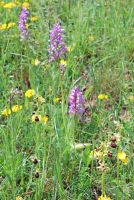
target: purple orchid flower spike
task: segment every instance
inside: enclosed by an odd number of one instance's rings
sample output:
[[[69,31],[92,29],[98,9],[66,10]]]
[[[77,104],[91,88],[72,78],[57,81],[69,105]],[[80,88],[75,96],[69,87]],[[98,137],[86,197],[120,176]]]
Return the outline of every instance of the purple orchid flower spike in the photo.
[[[81,92],[79,87],[75,87],[71,90],[69,98],[69,114],[70,114],[77,115],[75,114],[81,115],[85,112],[84,103],[84,98],[82,92]]]
[[[55,24],[54,23],[52,30],[50,32],[50,42],[48,50],[49,54],[49,62],[55,61],[56,60],[64,55],[67,50],[67,49],[64,42],[63,37],[62,35],[64,34],[64,30],[61,27],[59,23]]]
[[[21,40],[25,40],[28,34],[28,33],[26,25],[27,19],[28,21],[29,12],[26,8],[22,8],[22,10],[19,16],[18,29],[19,27]]]

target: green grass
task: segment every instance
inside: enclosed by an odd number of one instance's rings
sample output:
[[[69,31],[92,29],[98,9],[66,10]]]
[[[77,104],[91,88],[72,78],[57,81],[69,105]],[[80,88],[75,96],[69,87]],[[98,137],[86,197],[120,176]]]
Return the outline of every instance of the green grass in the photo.
[[[17,25],[21,8],[17,6],[8,10],[0,6],[0,23],[16,22],[16,25],[8,30],[0,30],[0,109],[1,113],[6,107],[9,108],[14,105],[22,105],[23,109],[6,117],[0,116],[0,200],[15,200],[18,195],[26,200],[97,200],[101,194],[105,194],[115,200],[130,200],[134,199],[134,151],[133,147],[134,141],[134,30],[134,13],[133,0],[52,0],[40,1],[30,0],[30,16],[38,16],[38,20],[34,22],[29,21],[29,37],[25,42],[20,41],[20,34]],[[60,22],[66,33],[66,45],[72,47],[72,51],[67,53],[67,65],[64,75],[60,74],[59,61],[50,63],[48,61],[49,32],[52,26],[55,22]],[[70,117],[68,113],[68,100],[70,91],[75,85],[79,86],[83,92],[85,99],[86,112],[80,121],[77,117]],[[99,160],[98,158],[91,159],[91,152],[99,147],[102,142],[103,145],[100,151],[104,154],[106,149],[112,153],[112,159],[105,155]],[[25,93],[28,89],[28,80],[37,97],[39,95],[45,99],[44,103],[40,104],[35,96],[29,99],[25,97]],[[45,124],[40,122],[32,123],[32,114],[34,111],[43,116],[48,115],[50,120]],[[120,150],[124,151],[128,158],[128,162],[125,166],[121,161],[117,159],[117,152]],[[120,140],[115,148],[110,147],[112,135],[120,136]],[[89,147],[81,148],[83,149],[71,148],[76,143],[89,143]],[[110,98],[107,100],[98,100],[98,94],[106,94]],[[14,95],[10,92],[18,86],[20,94]],[[35,59],[39,59],[40,63],[37,67],[32,64]],[[104,172],[99,169],[100,162],[105,166]],[[59,97],[60,101],[56,103],[53,99]],[[89,38],[93,36],[93,41]],[[38,159],[38,164],[34,159]]]

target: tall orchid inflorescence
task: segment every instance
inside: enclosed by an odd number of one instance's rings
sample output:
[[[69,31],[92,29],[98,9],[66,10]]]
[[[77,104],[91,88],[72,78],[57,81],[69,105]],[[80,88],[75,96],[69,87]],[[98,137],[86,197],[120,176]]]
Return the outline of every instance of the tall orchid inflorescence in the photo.
[[[84,98],[82,92],[81,92],[79,87],[75,87],[71,90],[69,98],[69,114],[74,114],[74,115],[78,114],[79,115],[83,114],[85,110],[84,105]]]
[[[63,39],[64,30],[61,27],[59,23],[55,23],[57,24],[54,24],[52,30],[50,32],[50,42],[48,50],[49,54],[49,61],[51,62],[55,60],[56,60],[64,55],[67,50],[66,45],[65,47],[65,43]]]
[[[19,16],[18,29],[19,27],[20,32],[20,36],[22,40],[25,40],[28,34],[26,23],[28,19],[29,13],[29,12],[26,8],[22,8],[22,10]]]

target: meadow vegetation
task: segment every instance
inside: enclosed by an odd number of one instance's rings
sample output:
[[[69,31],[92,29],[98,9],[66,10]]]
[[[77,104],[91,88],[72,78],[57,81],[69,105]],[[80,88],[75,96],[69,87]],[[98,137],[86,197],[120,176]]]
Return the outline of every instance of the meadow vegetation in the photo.
[[[49,0],[11,1],[0,1],[0,200],[134,200],[134,195],[134,73],[134,0]]]

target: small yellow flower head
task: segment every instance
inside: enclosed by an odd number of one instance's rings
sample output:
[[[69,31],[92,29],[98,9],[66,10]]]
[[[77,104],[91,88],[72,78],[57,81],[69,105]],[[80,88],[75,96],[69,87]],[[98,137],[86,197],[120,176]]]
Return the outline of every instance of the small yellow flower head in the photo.
[[[64,60],[61,60],[60,63],[60,65],[62,65],[66,66],[67,64],[68,63]]]
[[[38,20],[38,17],[36,16],[33,16],[29,19],[33,22]]]
[[[72,50],[71,46],[68,46],[67,49],[68,52],[71,52]]]
[[[104,154],[100,151],[97,151],[96,149],[92,151],[91,150],[90,155],[91,160],[92,158],[101,159],[103,155]]]
[[[10,9],[16,6],[16,4],[12,2],[8,2],[10,3],[6,3],[3,7],[7,9]]]
[[[68,53],[69,52],[73,51],[76,45],[74,43],[72,46],[68,46],[67,49]]]
[[[107,195],[102,195],[100,196],[99,196],[98,200],[113,200],[111,198],[106,196]]]
[[[35,95],[35,90],[31,89],[30,89],[25,92],[25,96],[29,98]]]
[[[22,110],[22,106],[20,105],[21,106],[17,105],[15,105],[11,108],[12,112],[19,112],[17,111]]]
[[[1,24],[0,26],[0,30],[3,30],[8,29],[16,25],[15,24],[14,22],[11,22],[7,24],[5,23],[6,24]]]
[[[92,35],[91,36],[90,34],[89,39],[92,43],[94,40],[94,36]]]
[[[53,102],[56,103],[60,102],[61,99],[59,97],[55,97],[54,99],[53,97]]]
[[[36,99],[39,104],[45,103],[45,99],[41,96],[37,96],[37,98]]]
[[[42,122],[46,124],[48,122],[48,118],[49,119],[47,115],[45,117],[44,115],[41,119]]]
[[[22,5],[23,8],[29,9],[30,5],[28,2],[24,2]]]
[[[35,114],[33,114],[32,117],[32,122],[37,122],[41,121],[41,115]]]
[[[127,164],[128,162],[128,158],[125,152],[121,151],[120,150],[117,154],[117,158],[121,161],[122,161],[123,164]]]
[[[23,198],[19,196],[17,196],[15,200],[23,200]]]
[[[0,30],[4,30],[7,29],[7,24],[1,24],[0,26]]]
[[[6,108],[6,110],[5,108],[2,112],[2,114],[4,117],[8,117],[11,113],[11,110]]]
[[[101,95],[98,95],[98,99],[103,100],[108,100],[109,99],[108,95],[103,94],[99,94]]]
[[[28,29],[29,25],[29,24],[26,23],[26,29]]]
[[[32,65],[38,66],[40,63],[41,62],[37,59],[33,60],[32,60],[31,64],[34,64]]]
[[[7,29],[8,29],[15,26],[15,23],[14,22],[10,22],[9,24],[8,22]]]

